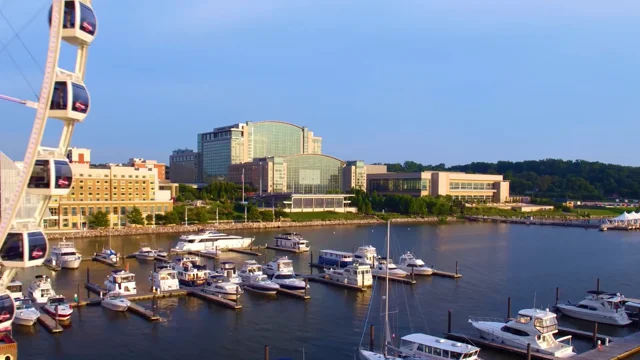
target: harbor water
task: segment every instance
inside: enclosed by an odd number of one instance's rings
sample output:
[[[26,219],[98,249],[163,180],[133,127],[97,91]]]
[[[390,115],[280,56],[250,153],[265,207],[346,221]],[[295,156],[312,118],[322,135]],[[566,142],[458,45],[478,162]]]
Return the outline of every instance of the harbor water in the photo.
[[[393,284],[390,291],[391,330],[396,341],[405,334],[418,331],[440,336],[447,330],[447,310],[453,310],[453,332],[475,334],[468,320],[468,316],[507,317],[507,297],[512,299],[512,316],[521,308],[551,308],[555,303],[555,289],[560,286],[560,301],[576,303],[585,297],[585,291],[594,289],[599,277],[602,290],[621,293],[628,297],[640,297],[640,277],[635,276],[640,260],[640,234],[632,232],[602,232],[573,228],[494,224],[461,223],[446,225],[392,225],[391,252],[396,264],[400,253],[409,250],[437,269],[454,272],[457,260],[462,278],[422,277],[415,285]],[[280,295],[273,297],[247,292],[241,298],[242,310],[236,311],[190,297],[171,298],[139,303],[148,308],[154,308],[167,321],[152,323],[131,313],[116,313],[99,306],[75,309],[71,324],[61,334],[51,335],[39,325],[30,328],[14,325],[14,336],[19,344],[19,358],[24,359],[128,359],[132,358],[175,359],[264,359],[264,345],[270,345],[270,359],[353,359],[357,346],[369,344],[368,324],[375,324],[377,348],[382,342],[380,291],[384,283],[378,280],[374,291],[360,292],[318,283],[310,283],[310,300],[306,301]],[[384,255],[386,225],[294,229],[308,239],[315,258],[322,249],[352,251],[365,244],[376,246],[379,255]],[[55,289],[72,301],[80,286],[80,299],[88,297],[84,285],[88,267],[92,282],[102,284],[111,268],[91,261],[83,261],[81,269],[53,272],[43,267],[18,272],[17,279],[23,282],[24,292],[36,274],[50,275]],[[112,248],[131,255],[144,241],[154,248],[168,249],[176,244],[178,235],[151,235],[111,238]],[[129,270],[136,274],[138,289],[150,290],[148,278],[154,263],[128,259]],[[289,254],[267,250],[266,260],[270,261],[276,254],[290,256],[298,274],[309,274],[310,254]],[[77,248],[88,258],[109,242],[105,237],[75,240]],[[271,244],[275,235],[288,229],[264,231],[235,231],[237,235],[255,236],[257,245]],[[638,330],[637,324],[621,328],[599,325],[599,333],[619,337]],[[255,259],[262,264],[266,258],[228,252],[216,261],[235,261],[239,270],[244,260]],[[589,331],[593,330],[593,323],[560,317],[560,326]],[[483,349],[480,356],[485,359],[515,359],[520,357]],[[580,353],[592,347],[588,340],[574,339],[573,343]],[[202,259],[212,269],[215,261]],[[374,301],[369,309],[370,297],[375,290]]]

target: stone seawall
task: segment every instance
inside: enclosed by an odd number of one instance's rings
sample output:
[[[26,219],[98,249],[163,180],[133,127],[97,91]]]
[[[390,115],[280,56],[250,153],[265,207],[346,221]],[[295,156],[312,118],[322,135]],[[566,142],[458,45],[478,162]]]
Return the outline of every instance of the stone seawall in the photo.
[[[55,231],[47,232],[48,239],[62,239],[116,236],[128,236],[150,234],[165,234],[194,232],[211,229],[224,230],[252,230],[282,228],[301,227],[322,226],[327,227],[349,225],[367,225],[382,224],[386,221],[376,218],[371,219],[353,220],[339,220],[317,221],[295,222],[291,221],[273,222],[226,223],[202,225],[186,225],[146,227],[131,227],[119,229],[107,229],[64,231]],[[402,218],[392,219],[392,223],[438,223],[440,218],[434,217],[426,218]],[[459,221],[461,220],[451,217],[446,221]]]

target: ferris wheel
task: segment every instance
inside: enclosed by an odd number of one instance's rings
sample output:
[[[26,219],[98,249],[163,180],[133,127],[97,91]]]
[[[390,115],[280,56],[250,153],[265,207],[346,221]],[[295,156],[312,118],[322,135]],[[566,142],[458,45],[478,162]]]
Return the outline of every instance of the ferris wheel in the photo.
[[[66,156],[75,125],[84,120],[90,109],[90,97],[84,83],[88,50],[97,33],[97,20],[91,5],[91,0],[53,0],[49,15],[50,33],[44,75],[38,101],[23,100],[0,94],[0,99],[28,106],[36,110],[33,126],[22,164],[9,171],[3,168],[3,176],[0,180],[1,191],[0,258],[3,272],[0,281],[0,312],[5,312],[3,298],[9,297],[6,287],[16,274],[16,269],[42,265],[48,251],[48,241],[42,227],[43,218],[48,210],[48,205],[52,196],[66,196],[71,189],[73,174]],[[64,122],[59,143],[52,147],[41,146],[48,119],[56,119]],[[76,52],[75,69],[63,69],[58,66],[62,42],[72,45]],[[0,329],[12,323],[0,317]],[[14,306],[11,321],[16,310]]]

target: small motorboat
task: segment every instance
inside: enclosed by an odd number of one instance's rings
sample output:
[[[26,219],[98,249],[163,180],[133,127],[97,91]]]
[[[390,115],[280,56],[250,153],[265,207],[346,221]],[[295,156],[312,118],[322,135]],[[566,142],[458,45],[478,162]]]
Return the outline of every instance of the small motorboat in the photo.
[[[357,261],[344,268],[330,269],[325,269],[324,279],[325,279],[341,283],[361,287],[365,287],[372,286],[373,283],[372,270],[370,266],[366,264],[359,264]]]
[[[305,282],[296,278],[293,268],[293,261],[284,256],[280,257],[276,257],[263,268],[264,273],[272,276],[271,279],[274,283],[278,284],[281,288],[294,291],[304,291],[308,286]]]
[[[376,264],[377,254],[376,248],[370,245],[364,245],[359,247],[357,251],[353,255],[353,259],[364,265],[368,265],[373,268]]]
[[[16,298],[15,301],[16,309],[16,313],[14,318],[13,323],[26,326],[32,326],[37,320],[41,313],[33,306],[31,299],[21,298]]]
[[[399,263],[397,267],[404,271],[408,273],[414,273],[414,275],[433,275],[433,269],[426,266],[424,262],[420,259],[416,258],[410,251],[400,256]]]
[[[104,284],[108,292],[116,292],[125,295],[137,295],[137,288],[135,280],[135,274],[122,269],[113,269],[105,281]]]
[[[237,272],[235,263],[231,262],[220,262],[221,268],[215,272],[218,274],[221,274],[228,278],[231,282],[235,284],[239,284],[242,283],[242,279],[238,274]]]
[[[166,259],[167,255],[168,257],[168,252],[165,251],[161,248],[159,248],[155,250],[155,253],[157,257],[164,258]]]
[[[386,271],[388,267],[388,273],[390,277],[404,277],[408,275],[408,273],[400,269],[395,265],[391,259],[378,258],[376,266],[372,270],[372,274],[379,276],[386,276]]]
[[[120,255],[116,251],[112,249],[107,248],[105,249],[104,249],[100,252],[94,254],[94,257],[116,264],[118,263],[120,259]]]
[[[114,311],[118,311],[122,312],[127,310],[130,305],[130,301],[125,298],[120,294],[116,292],[112,292],[102,299],[101,304],[104,307]]]
[[[57,319],[61,321],[70,321],[73,310],[69,304],[65,301],[65,297],[61,295],[50,296],[47,303],[43,308],[46,313],[55,320]]]
[[[268,279],[267,275],[261,274],[262,275],[252,276],[248,278],[248,282],[243,281],[244,286],[249,289],[258,292],[271,295],[275,295],[280,288],[280,286],[273,282]]]
[[[151,283],[152,289],[159,292],[179,290],[179,281],[177,277],[177,273],[175,270],[171,269],[170,264],[161,264],[157,265],[155,271],[151,273],[149,279]]]
[[[138,259],[143,260],[155,260],[156,255],[156,251],[152,249],[145,243],[141,243],[141,246],[139,250],[135,253],[135,257]]]
[[[63,241],[62,241],[52,247],[50,257],[52,259],[63,268],[71,269],[75,269],[79,268],[82,260],[82,256],[77,250],[73,242]]]
[[[207,293],[231,300],[236,300],[243,292],[240,286],[236,284],[231,282],[228,278],[221,274],[213,273],[215,274],[210,275],[205,285],[202,290]]]

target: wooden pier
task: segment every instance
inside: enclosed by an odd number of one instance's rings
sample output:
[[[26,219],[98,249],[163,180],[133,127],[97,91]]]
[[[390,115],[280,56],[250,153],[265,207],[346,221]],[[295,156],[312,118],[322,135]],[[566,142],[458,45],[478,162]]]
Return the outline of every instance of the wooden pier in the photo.
[[[235,310],[239,310],[243,307],[238,303],[240,302],[233,301],[203,292],[202,289],[196,288],[189,290],[189,295],[200,299],[218,304]]]
[[[43,264],[44,266],[50,270],[54,271],[58,271],[62,270],[62,268],[59,264],[53,265],[50,263],[46,261]]]
[[[278,293],[280,293],[297,298],[303,300],[308,300],[311,298],[308,294],[308,290],[309,288],[308,284],[308,280],[309,279],[305,278],[305,286],[306,286],[304,291],[296,291],[285,289],[284,290],[281,286],[278,290]]]
[[[300,250],[296,249],[279,247],[270,245],[267,245],[266,248],[269,249],[278,251],[282,251],[296,253],[296,254],[299,253],[308,252],[308,250]]]
[[[152,311],[132,302],[131,302],[127,310],[133,313],[142,317],[151,322],[155,321],[164,320],[164,319],[157,315]]]
[[[245,255],[260,256],[263,254],[251,250],[241,249],[230,248],[226,250],[228,251],[243,254]]]
[[[450,278],[457,279],[462,277],[462,275],[456,272],[455,273],[442,271],[438,270],[433,270],[433,271],[432,275],[435,276],[445,277]]]
[[[417,282],[409,275],[405,277],[397,277],[389,275],[389,280],[407,284],[416,284]],[[387,277],[384,275],[371,274],[376,279],[384,279]]]
[[[354,285],[344,283],[324,278],[324,274],[319,274],[317,275],[308,275],[304,277],[307,279],[313,282],[317,282],[338,286],[343,287],[354,290],[361,291],[366,291],[366,288]]]
[[[640,332],[635,333],[630,335],[616,340],[606,345],[606,343],[602,343],[599,347],[581,354],[576,355],[571,359],[584,360],[596,360],[623,359],[640,352]]]
[[[219,257],[217,253],[216,254],[206,253],[199,251],[189,251],[188,254],[200,257],[212,259],[218,259]]]
[[[117,267],[118,265],[117,261],[116,263],[98,256],[94,256],[90,259],[92,260],[112,267]]]
[[[448,332],[444,335],[449,339],[463,343],[471,343],[479,347],[487,348],[491,348],[497,350],[516,354],[521,355],[527,357],[527,350],[510,346],[503,344],[498,344],[484,339],[476,336],[457,333],[450,333]],[[549,355],[542,354],[531,351],[531,359],[552,360],[557,359],[556,357]],[[577,357],[573,357],[574,360]]]
[[[589,229],[598,229],[603,224],[599,223],[586,222],[583,220],[569,220],[565,221],[557,220],[542,220],[524,219],[506,218],[496,217],[474,216],[466,216],[465,218],[470,221],[482,222],[503,223],[514,224],[552,226],[573,227]],[[608,228],[612,230],[612,227]]]
[[[570,328],[562,327],[558,327],[558,332],[562,334],[570,335],[576,338],[591,339],[595,338],[593,332],[579,330]],[[600,340],[603,344],[608,341],[618,341],[620,338],[608,336],[600,334],[596,334],[595,336],[597,340]]]
[[[40,312],[40,316],[38,317],[38,321],[45,329],[51,333],[59,333],[63,331],[63,328],[52,318],[42,310]]]

